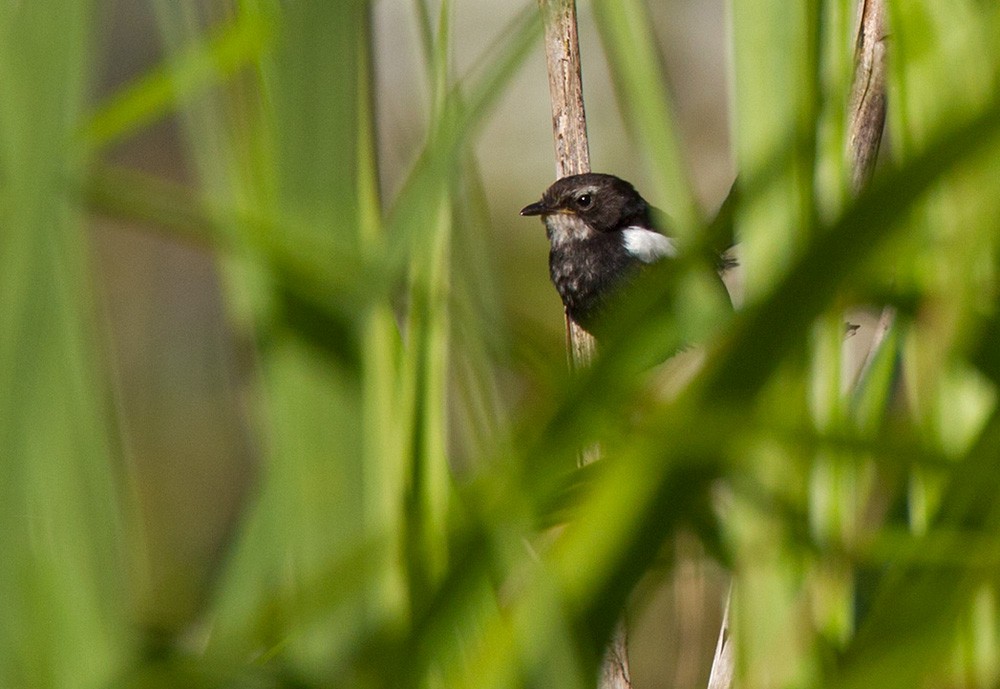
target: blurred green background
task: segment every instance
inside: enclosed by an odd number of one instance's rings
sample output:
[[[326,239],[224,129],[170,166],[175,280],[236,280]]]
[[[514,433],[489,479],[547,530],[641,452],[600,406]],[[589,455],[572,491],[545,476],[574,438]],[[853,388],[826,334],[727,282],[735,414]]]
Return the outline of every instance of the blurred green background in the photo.
[[[824,0],[793,7],[771,0],[596,0],[580,3],[581,43],[593,169],[623,176],[670,216],[685,248],[681,260],[643,280],[592,370],[568,376],[561,308],[548,280],[543,228],[516,214],[553,180],[551,125],[539,19],[535,3],[276,0],[111,2],[48,0],[0,8],[0,533],[0,687],[592,687],[602,647],[627,607],[635,687],[704,687],[731,573],[739,687],[993,687],[1000,681],[997,596],[1000,466],[996,287],[1000,104],[1000,9],[972,0],[889,1],[889,118],[882,165],[869,191],[853,196],[846,161],[846,112],[853,65],[855,2]],[[747,307],[732,315],[700,250],[721,226],[744,242]],[[844,311],[860,305],[892,317],[858,382],[849,381]],[[705,356],[701,369],[667,396],[656,361],[695,341]],[[740,192],[722,223],[709,224],[739,170]],[[598,442],[605,453],[600,464],[577,471],[577,452]]]

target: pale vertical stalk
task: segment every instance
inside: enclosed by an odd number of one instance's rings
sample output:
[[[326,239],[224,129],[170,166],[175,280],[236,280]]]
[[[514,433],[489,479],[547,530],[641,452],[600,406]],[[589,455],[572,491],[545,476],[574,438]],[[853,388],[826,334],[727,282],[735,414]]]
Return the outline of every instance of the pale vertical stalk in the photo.
[[[545,45],[551,103],[557,178],[590,171],[589,150],[582,86],[581,66],[575,0],[539,0],[545,28]],[[626,629],[623,621],[618,623],[603,659],[599,679],[600,689],[626,689],[632,686],[628,662]],[[571,368],[587,366],[595,357],[596,345],[594,338],[566,316],[567,343]],[[600,451],[595,448],[588,448],[581,453],[580,463],[584,464],[597,459]]]
[[[582,88],[581,66],[577,27],[575,0],[539,0],[545,27],[545,45],[551,103],[557,178],[590,171],[589,148]],[[568,347],[572,367],[586,366],[597,352],[593,337],[566,317]]]
[[[857,33],[854,82],[851,96],[848,143],[852,166],[852,180],[857,191],[870,179],[876,160],[880,145],[886,113],[886,10],[884,0],[861,0]]]
[[[581,63],[579,49],[575,0],[539,0],[545,27],[545,44],[553,122],[554,140],[557,177],[590,172],[589,148],[582,88]]]
[[[727,689],[732,686],[735,666],[730,628],[730,612],[732,593],[730,588],[725,605],[723,618],[716,647],[714,659],[708,683],[708,689]]]
[[[851,160],[852,181],[856,193],[870,180],[878,154],[886,115],[886,40],[887,33],[885,0],[861,0],[856,45],[856,64],[853,89],[851,95],[848,137],[848,147]],[[868,353],[864,360],[858,380],[863,380],[871,367],[875,357],[895,321],[895,309],[886,305],[879,318]]]

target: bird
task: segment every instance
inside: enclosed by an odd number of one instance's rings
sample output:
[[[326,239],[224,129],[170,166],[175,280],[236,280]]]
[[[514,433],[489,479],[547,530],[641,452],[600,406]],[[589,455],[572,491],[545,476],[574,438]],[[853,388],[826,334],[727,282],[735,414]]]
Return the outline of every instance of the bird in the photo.
[[[678,249],[676,241],[659,230],[653,222],[653,209],[629,182],[610,174],[586,173],[561,177],[545,191],[540,200],[524,207],[520,216],[541,216],[550,243],[549,266],[550,276],[570,319],[590,334],[611,300],[645,266],[677,255]]]
[[[678,243],[658,229],[655,219],[663,216],[651,206],[629,182],[610,174],[586,173],[563,177],[552,184],[537,202],[525,206],[519,213],[523,216],[541,216],[550,243],[549,270],[551,279],[571,320],[596,337],[595,328],[613,299],[644,267],[678,255]],[[744,299],[744,270],[739,257],[742,252],[739,244],[732,244],[734,208],[739,204],[739,186],[735,182],[709,229],[714,238],[730,248],[713,253],[716,270],[735,308],[740,309]],[[848,310],[844,333],[845,345],[842,384],[847,390],[862,373],[884,314],[878,310],[861,307]]]

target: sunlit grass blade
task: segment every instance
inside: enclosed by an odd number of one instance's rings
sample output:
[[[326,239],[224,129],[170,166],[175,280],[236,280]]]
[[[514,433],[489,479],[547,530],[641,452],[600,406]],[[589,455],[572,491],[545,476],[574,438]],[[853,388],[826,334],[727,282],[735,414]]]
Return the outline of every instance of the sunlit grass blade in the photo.
[[[854,27],[866,5],[871,13],[878,6],[839,1],[820,3],[807,14],[812,30],[810,68],[814,74],[810,96],[802,100],[802,122],[812,122],[812,133],[802,144],[810,149],[799,153],[810,173],[803,182],[803,203],[812,205],[809,217],[828,219],[840,212],[854,191],[850,180],[864,178],[866,171],[852,171],[851,163],[877,153],[878,145],[868,146],[868,140],[848,141],[849,119],[855,115],[848,106],[851,89],[863,89],[872,100],[884,95],[876,83],[865,81],[866,74],[858,77],[858,83],[853,83],[857,44]],[[856,369],[875,354],[862,348],[877,347],[878,325],[861,310],[846,310],[839,303],[814,323],[807,404],[811,423],[822,431],[845,427],[851,414],[850,402],[857,377]],[[813,456],[808,472],[808,523],[814,537],[820,543],[856,538],[861,531],[862,514],[870,495],[870,468],[832,453],[820,452]],[[855,573],[851,564],[843,558],[808,558],[805,575],[811,582],[810,595],[814,624],[824,642],[840,648],[853,634],[856,610]],[[883,400],[887,398],[893,380],[885,377],[869,381],[882,383]],[[844,335],[847,327],[861,329],[861,336]],[[856,312],[862,312],[864,326],[854,324]],[[877,395],[869,384],[870,397]],[[871,327],[877,331],[869,338]]]
[[[401,627],[408,611],[408,593],[400,526],[405,518],[404,501],[407,471],[402,459],[405,439],[398,422],[397,387],[400,365],[402,338],[391,303],[387,297],[372,300],[363,321],[361,338],[363,343],[361,367],[363,404],[363,428],[362,449],[364,453],[362,484],[365,492],[363,500],[363,530],[368,539],[385,534],[380,550],[370,559],[378,565],[364,596],[364,613],[366,621],[380,621]],[[375,108],[376,98],[372,47],[370,43],[360,60],[358,123],[358,168],[359,238],[361,251],[377,260],[383,258],[388,242],[385,232],[380,191]]]
[[[740,242],[748,314],[736,317],[734,327],[741,328],[763,295],[785,294],[778,280],[812,233],[814,222],[813,187],[815,152],[817,74],[815,22],[816,3],[791,5],[764,0],[736,0],[728,5],[732,40],[731,133],[741,188],[740,201],[734,213],[736,239]],[[783,523],[746,500],[737,497],[728,516],[726,531],[732,541],[737,580],[733,595],[734,640],[739,665],[737,675],[750,687],[765,685],[769,677],[781,685],[807,683],[812,672],[808,650],[812,635],[800,626],[796,610],[804,564],[781,538]],[[767,404],[757,400],[765,381],[780,386],[785,411],[797,418],[805,402],[806,385],[799,377],[774,382],[777,360],[792,351],[800,351],[810,320],[820,314],[813,310],[792,343],[781,330],[786,313],[768,311],[770,328],[753,333],[759,350],[743,354],[730,349],[732,367],[714,378],[721,385],[735,384],[716,398],[723,405]],[[753,463],[752,480],[766,490],[798,497],[803,471],[792,456],[776,454],[750,443],[743,450]],[[745,390],[728,376],[755,375],[762,372],[761,385]],[[710,357],[704,372],[711,377],[714,361]]]
[[[983,140],[980,164],[949,180],[924,205],[912,229],[911,250],[917,258],[904,264],[901,280],[920,287],[922,299],[905,339],[903,367],[907,402],[927,438],[952,457],[965,451],[996,403],[994,390],[968,371],[958,358],[971,323],[993,307],[992,295],[984,302],[983,295],[993,291],[998,268],[990,258],[997,250],[995,219],[1000,211],[996,183],[1000,160],[996,139]],[[997,14],[971,2],[942,3],[921,1],[911,3],[889,2],[894,48],[890,117],[893,148],[904,160],[916,156],[956,121],[994,102],[996,77],[1000,65],[994,51],[988,49],[999,26]],[[911,527],[919,534],[931,528],[950,473],[915,471],[910,484],[908,517]],[[985,657],[976,647],[966,646],[964,652],[970,660]],[[936,257],[932,267],[923,258],[930,253]]]

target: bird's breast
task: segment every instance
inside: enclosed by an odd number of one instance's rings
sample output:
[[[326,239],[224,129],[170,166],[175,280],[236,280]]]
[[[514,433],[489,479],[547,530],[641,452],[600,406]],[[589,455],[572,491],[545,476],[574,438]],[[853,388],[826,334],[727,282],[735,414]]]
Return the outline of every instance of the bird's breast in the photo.
[[[593,233],[588,239],[552,243],[549,261],[551,279],[571,317],[579,323],[587,320],[596,313],[614,289],[636,269],[638,262],[623,250],[620,239],[610,234]]]

